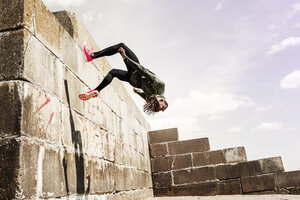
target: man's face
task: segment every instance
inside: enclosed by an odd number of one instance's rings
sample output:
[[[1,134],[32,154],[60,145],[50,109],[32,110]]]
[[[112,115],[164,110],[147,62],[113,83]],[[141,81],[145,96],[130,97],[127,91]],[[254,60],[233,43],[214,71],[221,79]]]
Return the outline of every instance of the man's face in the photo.
[[[163,111],[161,112],[165,111],[165,110],[168,106],[165,100],[165,98],[159,97],[157,97],[157,99],[159,106],[157,110],[157,113],[159,111]]]

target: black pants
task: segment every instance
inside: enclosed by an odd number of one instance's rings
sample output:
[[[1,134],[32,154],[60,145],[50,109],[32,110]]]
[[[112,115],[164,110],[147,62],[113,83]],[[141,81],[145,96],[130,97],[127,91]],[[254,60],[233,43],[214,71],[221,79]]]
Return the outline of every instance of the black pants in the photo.
[[[133,72],[131,68],[127,66],[127,71],[125,70],[116,69],[112,69],[104,78],[100,84],[95,90],[101,91],[104,88],[108,85],[110,84],[114,77],[117,77],[119,80],[129,82],[131,73]],[[105,56],[110,56],[115,54],[118,53],[118,50],[121,46],[125,50],[127,57],[128,57],[139,64],[139,61],[137,57],[132,50],[131,50],[123,43],[119,43],[119,44],[111,46],[102,50],[98,52],[94,52],[94,56],[92,58],[94,59]]]

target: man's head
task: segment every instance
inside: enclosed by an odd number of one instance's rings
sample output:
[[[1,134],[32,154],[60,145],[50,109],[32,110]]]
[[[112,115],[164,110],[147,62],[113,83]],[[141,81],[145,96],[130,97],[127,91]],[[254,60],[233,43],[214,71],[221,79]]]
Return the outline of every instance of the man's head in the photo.
[[[148,98],[146,104],[144,106],[144,112],[149,115],[156,113],[154,112],[165,111],[168,106],[168,104],[165,98],[166,97],[158,96],[152,96]]]

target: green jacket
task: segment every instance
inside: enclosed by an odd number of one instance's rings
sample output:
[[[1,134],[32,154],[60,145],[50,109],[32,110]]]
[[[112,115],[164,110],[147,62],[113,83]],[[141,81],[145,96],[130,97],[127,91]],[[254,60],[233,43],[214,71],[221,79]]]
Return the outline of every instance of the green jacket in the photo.
[[[131,59],[126,56],[125,55],[124,60],[125,64],[129,67],[135,71],[131,74],[130,79],[130,84],[134,87],[142,89],[142,91],[138,90],[137,89],[137,94],[138,94],[144,99],[145,99],[153,95],[165,96],[164,95],[165,86],[164,82],[159,79],[156,74],[155,74],[138,63],[135,62]]]

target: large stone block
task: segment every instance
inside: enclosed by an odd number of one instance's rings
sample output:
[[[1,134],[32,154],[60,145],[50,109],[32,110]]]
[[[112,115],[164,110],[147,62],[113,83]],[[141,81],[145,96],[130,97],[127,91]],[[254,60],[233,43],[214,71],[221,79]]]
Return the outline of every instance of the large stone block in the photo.
[[[33,25],[34,2],[34,1],[35,0],[2,0],[0,4],[0,11],[1,9],[0,17],[0,31],[8,30],[13,29],[25,27],[31,30]]]
[[[165,173],[161,173],[153,174],[153,184],[155,188],[160,187],[167,187],[172,185],[172,177],[171,172],[167,172]]]
[[[225,179],[244,177],[270,173],[279,172],[284,170],[283,167],[282,162],[280,157],[275,157],[273,158],[269,158],[251,161],[238,163],[236,164],[230,164],[220,165],[216,166],[216,172],[217,178],[222,180]]]
[[[13,199],[16,197],[16,193],[18,186],[18,170],[20,166],[20,142],[19,142],[15,139],[0,139],[0,193],[0,199]]]
[[[133,185],[135,180],[133,178],[133,170],[134,169],[125,167],[119,166],[117,166],[115,167],[116,171],[116,190],[119,191],[125,190],[129,190],[133,189]]]
[[[183,141],[171,142],[168,143],[167,142],[170,155],[174,155],[181,154],[197,152],[209,151],[210,149],[209,142],[208,138],[199,138],[201,139],[196,139]]]
[[[6,79],[7,80],[20,78],[22,76],[23,66],[24,65],[23,61],[23,57],[25,49],[27,37],[29,37],[29,32],[23,29],[19,30],[16,30],[8,32],[0,33],[0,52],[1,56],[0,63],[0,80]]]
[[[62,26],[61,26],[56,18],[48,8],[43,4],[42,0],[35,0],[35,33],[38,38],[58,57],[60,57],[60,31],[59,31]]]
[[[178,132],[177,128],[170,128],[172,129],[168,129],[153,131],[151,131],[147,134],[149,134],[149,143],[151,144],[156,143],[167,142],[174,141],[178,141]]]
[[[76,165],[79,166],[77,162],[78,162],[77,156],[74,151],[67,150],[66,147],[62,155],[63,155],[62,162],[64,175],[64,179],[66,188],[67,195],[74,194],[77,192],[77,170]]]
[[[59,143],[61,136],[61,110],[62,112],[61,104],[58,99],[34,87],[30,84],[24,82],[23,90],[24,100],[23,104],[22,121],[22,131],[25,135],[42,139],[48,140],[54,142]]]
[[[38,165],[39,163],[38,174],[40,180],[38,180],[37,187],[41,187],[41,194],[40,194],[42,198],[57,197],[65,196],[67,192],[66,189],[66,183],[64,177],[65,177],[63,165],[60,158],[59,149],[52,150],[52,149],[45,147],[44,150],[40,150]],[[80,194],[84,187],[84,170],[83,157],[84,156],[80,155],[76,158],[75,156],[76,162],[77,186],[77,192]]]
[[[22,100],[20,95],[19,95],[22,91],[22,85],[17,81],[9,81],[7,82],[1,82],[0,85],[0,136],[3,137],[14,135],[20,135],[21,116],[22,112]]]
[[[160,157],[151,159],[152,172],[157,172],[168,171],[177,169],[181,169],[188,168],[192,167],[192,159],[191,154],[187,154],[189,155],[183,155],[167,157]]]
[[[154,188],[154,192],[155,196],[213,196],[217,194],[217,182],[203,182],[205,183],[190,184],[179,186],[168,187],[162,188]]]
[[[225,161],[225,160],[222,150],[219,150],[215,151],[210,151],[197,153],[193,153],[193,165],[196,166],[202,166],[213,165],[226,162]]]
[[[46,91],[53,94],[62,100],[62,96],[65,94],[64,75],[65,71],[64,70],[65,67],[61,61],[39,40],[35,36],[31,36],[27,42],[26,51],[24,55],[24,70],[23,77],[27,80],[40,86]]]
[[[227,195],[242,194],[242,187],[240,179],[232,179],[234,180],[229,180],[221,181],[217,182],[217,194],[220,195]]]
[[[237,147],[233,148],[223,149],[223,152],[225,160],[226,163],[237,162],[247,161],[247,159],[246,152],[244,147]]]
[[[174,171],[172,172],[174,177],[174,184],[181,184],[197,182],[207,181],[216,179],[216,176],[214,167],[203,167],[201,168],[186,169],[184,170]]]
[[[151,156],[154,157],[165,156],[169,156],[168,147],[167,149],[167,144],[151,144],[150,146],[151,152]]]
[[[300,187],[300,172],[299,170],[297,171],[293,171],[278,173],[274,174],[274,177],[276,185],[279,188],[297,187]]]
[[[103,188],[104,190],[104,192],[110,192],[114,191],[115,187],[115,181],[116,181],[114,177],[115,173],[115,165],[113,163],[104,161],[103,164],[104,181],[104,183],[105,183]]]
[[[86,166],[87,172],[85,172],[87,181],[86,187],[86,191],[90,194],[97,194],[105,192],[104,189],[105,185],[104,178],[103,161],[97,158],[96,158],[93,157],[88,159],[88,166]]]
[[[245,193],[261,191],[271,190],[275,190],[276,188],[275,180],[274,179],[272,175],[262,175],[258,176],[246,177],[241,179],[243,191]]]

